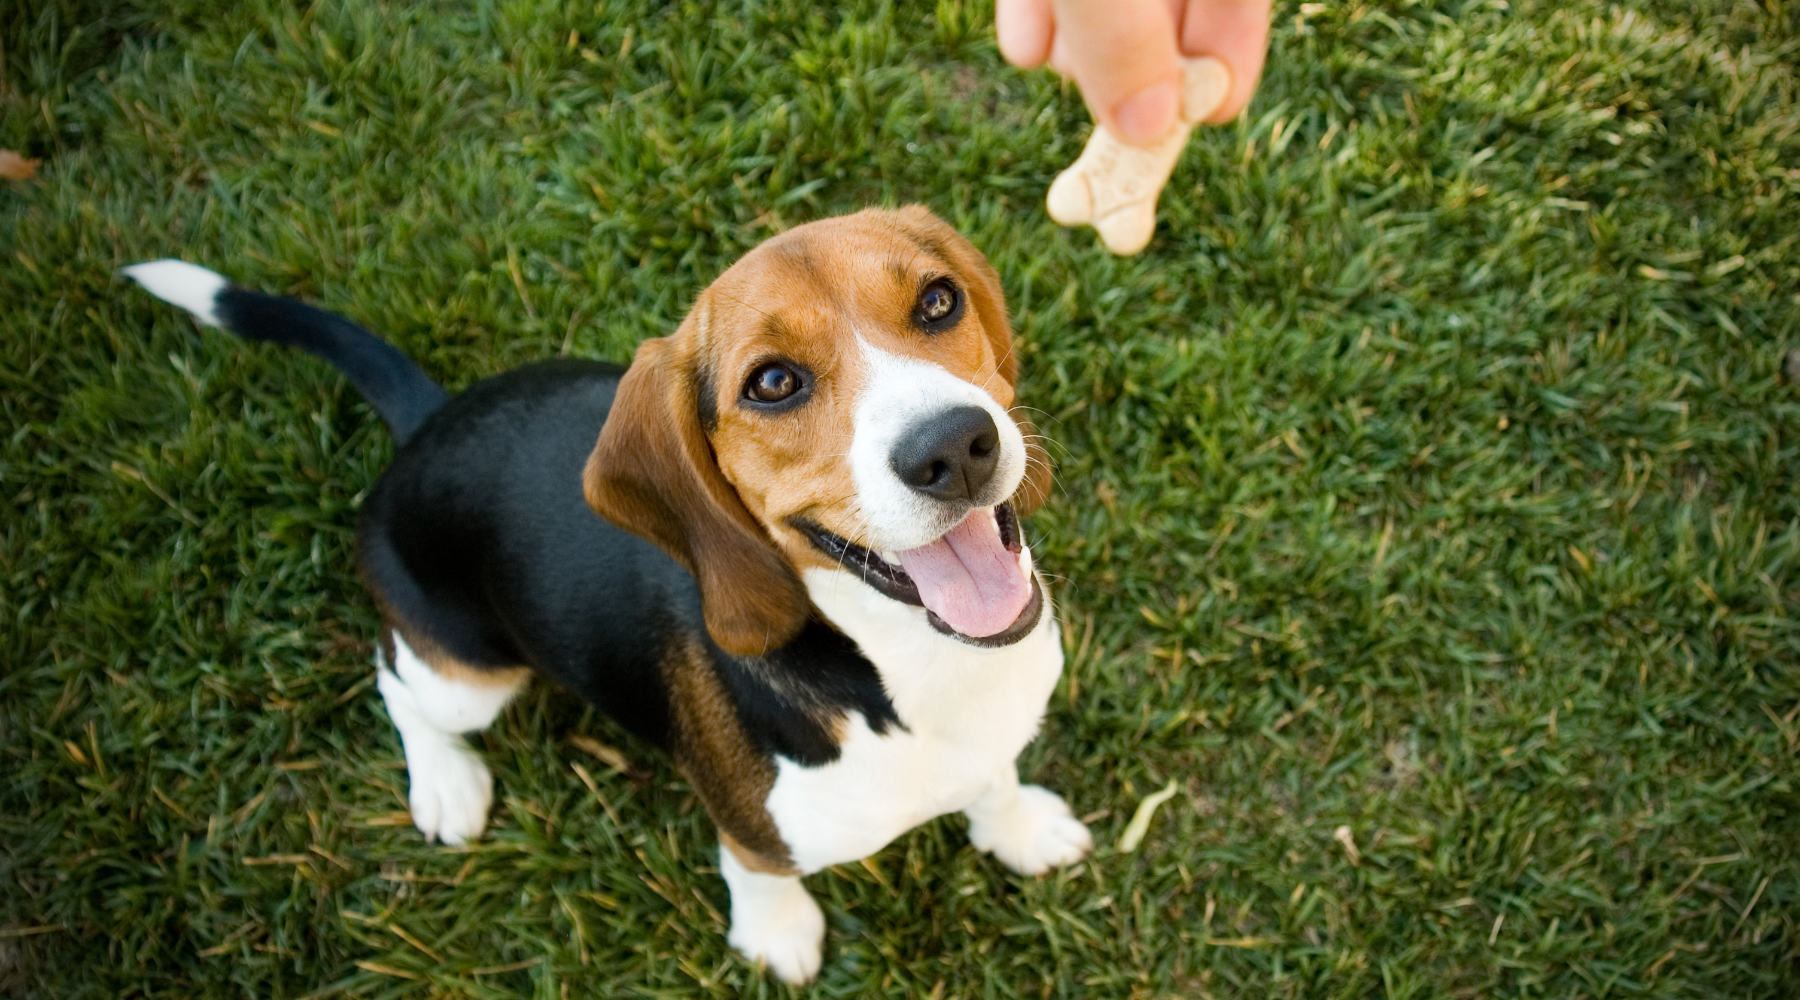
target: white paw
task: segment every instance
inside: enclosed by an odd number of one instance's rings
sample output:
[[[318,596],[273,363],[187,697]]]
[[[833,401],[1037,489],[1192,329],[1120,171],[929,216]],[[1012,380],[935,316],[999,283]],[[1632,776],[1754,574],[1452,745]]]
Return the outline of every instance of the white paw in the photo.
[[[1005,865],[1018,873],[1035,876],[1079,860],[1091,851],[1093,844],[1089,830],[1072,813],[1061,797],[1041,786],[1025,785],[1018,788],[1016,801],[1010,809],[994,813],[971,813],[970,841],[977,849],[991,852]]]
[[[755,907],[733,906],[728,943],[754,962],[764,966],[782,981],[797,985],[809,982],[817,975],[822,963],[822,946],[825,926],[822,911],[798,880],[794,878],[790,888],[771,899],[758,900]]]
[[[458,737],[445,737],[442,742],[419,740],[428,746],[416,748],[408,745],[409,803],[414,824],[430,840],[435,839],[452,846],[461,846],[483,833],[492,799],[492,777],[484,762]]]

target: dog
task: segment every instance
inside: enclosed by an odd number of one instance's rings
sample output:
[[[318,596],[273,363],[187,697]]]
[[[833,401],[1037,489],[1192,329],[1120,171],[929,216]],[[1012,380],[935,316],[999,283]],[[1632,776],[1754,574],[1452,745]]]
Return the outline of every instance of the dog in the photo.
[[[476,383],[453,398],[400,351],[345,319],[286,298],[240,289],[215,272],[173,259],[124,269],[150,293],[238,336],[301,347],[336,365],[380,414],[396,438],[396,455],[362,505],[357,532],[358,571],[382,616],[376,683],[405,750],[412,820],[427,838],[458,846],[482,834],[492,797],[492,776],[461,735],[487,727],[534,672],[562,685],[672,756],[716,824],[730,903],[729,944],[788,983],[809,982],[821,968],[824,918],[801,876],[865,857],[931,817],[963,811],[973,845],[1027,876],[1077,861],[1091,849],[1091,835],[1056,793],[1018,781],[1015,759],[1037,732],[1063,662],[1056,617],[1023,535],[1023,520],[1047,495],[1050,465],[1029,423],[1015,416],[1016,353],[997,273],[968,241],[922,206],[821,220],[781,233],[748,253],[705,288],[674,334],[641,343],[629,368],[585,360],[547,359]]]

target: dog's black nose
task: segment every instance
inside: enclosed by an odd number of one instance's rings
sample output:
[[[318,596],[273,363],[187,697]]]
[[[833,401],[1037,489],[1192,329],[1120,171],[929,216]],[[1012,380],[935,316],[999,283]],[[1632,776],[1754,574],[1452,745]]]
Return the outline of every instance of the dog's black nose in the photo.
[[[975,406],[961,406],[944,411],[922,421],[903,436],[891,452],[889,464],[902,481],[916,490],[939,500],[962,500],[971,502],[992,477],[998,464],[999,436],[994,421],[986,410]]]

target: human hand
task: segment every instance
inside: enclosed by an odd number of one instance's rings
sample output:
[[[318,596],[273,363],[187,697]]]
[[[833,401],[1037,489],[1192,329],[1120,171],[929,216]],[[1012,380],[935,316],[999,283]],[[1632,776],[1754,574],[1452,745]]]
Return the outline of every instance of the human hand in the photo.
[[[1096,121],[1126,143],[1147,148],[1166,136],[1177,123],[1181,102],[1182,58],[1210,55],[1224,63],[1230,74],[1230,90],[1206,121],[1223,122],[1235,117],[1253,94],[1264,60],[1269,36],[1271,0],[996,0],[997,39],[1004,58],[1027,70],[1048,62],[1055,71],[1075,79]]]

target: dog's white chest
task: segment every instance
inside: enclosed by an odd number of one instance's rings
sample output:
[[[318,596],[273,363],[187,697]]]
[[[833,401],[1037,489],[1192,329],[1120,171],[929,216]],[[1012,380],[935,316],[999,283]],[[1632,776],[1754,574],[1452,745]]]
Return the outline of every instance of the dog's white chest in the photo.
[[[823,767],[805,767],[778,757],[778,776],[766,804],[798,868],[805,873],[868,856],[914,826],[939,815],[964,809],[1014,767],[1015,758],[1036,734],[1063,660],[1053,609],[1046,604],[1042,621],[1027,638],[1000,650],[979,649],[933,631],[924,623],[922,610],[897,604],[843,571],[808,570],[805,581],[816,605],[855,641],[876,666],[902,724],[877,735],[859,714],[849,717],[839,759]]]

